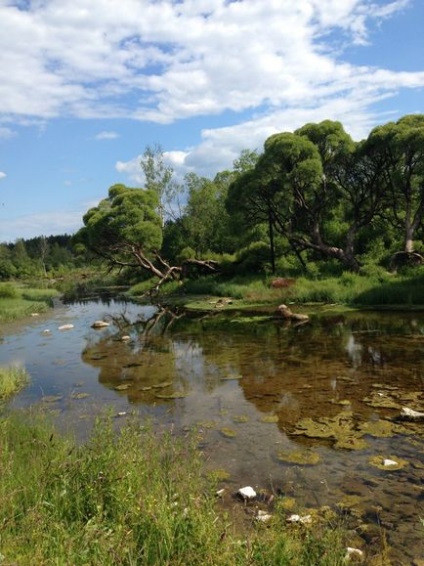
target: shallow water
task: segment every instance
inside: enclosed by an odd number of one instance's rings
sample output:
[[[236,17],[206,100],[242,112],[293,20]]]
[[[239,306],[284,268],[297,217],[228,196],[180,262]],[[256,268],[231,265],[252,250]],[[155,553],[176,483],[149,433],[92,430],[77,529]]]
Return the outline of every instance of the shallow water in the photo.
[[[159,316],[156,309],[112,300],[83,302],[57,308],[50,316],[34,317],[27,326],[3,326],[0,337],[0,364],[22,363],[31,374],[31,384],[13,400],[12,407],[40,404],[56,411],[63,427],[71,426],[82,435],[92,417],[107,405],[115,414],[128,415],[132,410],[160,425],[179,431],[196,426],[209,469],[229,476],[223,483],[229,494],[246,485],[296,499],[297,505],[315,509],[327,505],[343,513],[369,546],[379,547],[383,529],[392,552],[392,564],[409,564],[424,557],[424,528],[422,524],[424,493],[424,423],[406,423],[397,419],[403,406],[424,412],[424,314],[383,313],[342,316],[323,313],[308,324],[292,326],[279,319],[244,320],[221,316],[197,318]],[[111,326],[98,331],[90,326],[97,319],[107,320]],[[71,330],[59,330],[61,324],[74,324]],[[385,465],[385,460],[398,463]]]

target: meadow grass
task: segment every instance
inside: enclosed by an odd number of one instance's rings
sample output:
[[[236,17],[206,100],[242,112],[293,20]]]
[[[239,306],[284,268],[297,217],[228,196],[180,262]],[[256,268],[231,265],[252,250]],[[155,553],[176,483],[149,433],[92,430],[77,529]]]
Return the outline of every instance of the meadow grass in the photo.
[[[48,311],[52,303],[53,298],[59,296],[59,292],[54,289],[45,289],[31,288],[16,284],[8,283],[0,283],[0,322],[8,322],[29,316],[33,313],[40,313]]]
[[[27,384],[29,380],[29,376],[25,368],[17,365],[0,367],[0,400],[3,400],[15,394]]]
[[[142,565],[208,565],[243,566],[248,564],[269,565],[344,565],[344,531],[337,525],[323,524],[312,527],[288,526],[286,518],[277,505],[272,520],[266,525],[252,521],[247,531],[240,533],[231,525],[228,515],[220,508],[215,494],[216,486],[203,471],[202,456],[198,449],[195,433],[178,438],[170,432],[154,433],[151,428],[132,419],[117,431],[112,418],[100,418],[85,444],[77,444],[73,439],[59,435],[46,418],[15,413],[0,418],[0,449],[2,456],[0,471],[0,549],[2,562],[9,564],[30,565]]]

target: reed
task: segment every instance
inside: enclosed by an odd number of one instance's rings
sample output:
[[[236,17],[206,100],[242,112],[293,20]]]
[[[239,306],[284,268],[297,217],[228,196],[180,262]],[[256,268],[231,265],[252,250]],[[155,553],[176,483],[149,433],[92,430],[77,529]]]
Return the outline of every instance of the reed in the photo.
[[[0,399],[2,400],[6,399],[16,393],[26,385],[29,380],[29,376],[25,368],[18,365],[0,367]]]

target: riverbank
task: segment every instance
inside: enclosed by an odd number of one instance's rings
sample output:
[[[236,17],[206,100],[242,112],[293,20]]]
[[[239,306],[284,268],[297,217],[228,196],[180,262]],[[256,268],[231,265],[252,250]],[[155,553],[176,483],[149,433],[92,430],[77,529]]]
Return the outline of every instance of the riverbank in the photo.
[[[157,300],[196,311],[237,310],[254,310],[266,312],[275,308],[282,303],[301,306],[306,305],[313,311],[316,306],[332,305],[333,310],[369,309],[382,310],[422,310],[424,306],[424,271],[417,270],[411,274],[395,274],[379,269],[372,273],[362,274],[344,273],[339,276],[329,277],[299,277],[295,278],[275,277],[266,277],[255,275],[228,278],[221,276],[210,276],[192,280],[187,280],[178,284],[174,282],[163,285]],[[129,297],[141,298],[148,287],[147,281],[131,287],[128,292]]]
[[[49,310],[52,305],[53,299],[57,298],[61,295],[58,290],[51,288],[36,288],[16,283],[0,283],[0,323],[4,323],[22,319],[31,316],[36,316]]]
[[[78,445],[70,438],[59,435],[45,416],[13,413],[0,418],[2,463],[0,471],[0,492],[1,548],[2,562],[28,564],[119,565],[141,564],[242,565],[248,564],[335,565],[344,564],[349,540],[340,517],[323,513],[307,520],[288,520],[288,515],[302,517],[301,509],[288,512],[277,496],[267,513],[259,514],[259,499],[239,503],[251,517],[243,533],[234,528],[230,517],[220,506],[215,477],[204,475],[202,457],[198,447],[198,433],[194,431],[178,437],[169,432],[155,433],[147,425],[131,420],[116,431],[116,421],[107,417],[99,419],[85,445]]]

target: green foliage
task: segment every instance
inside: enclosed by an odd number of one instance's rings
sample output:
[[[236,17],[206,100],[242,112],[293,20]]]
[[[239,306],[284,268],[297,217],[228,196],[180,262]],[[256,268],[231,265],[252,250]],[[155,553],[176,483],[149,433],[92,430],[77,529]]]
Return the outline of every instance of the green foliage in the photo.
[[[17,287],[10,283],[0,283],[0,299],[4,299],[6,298],[11,299],[15,299],[19,297],[19,293]]]
[[[239,251],[236,256],[236,262],[240,273],[243,274],[251,273],[264,274],[270,272],[270,251],[269,246],[266,242],[258,241],[251,244],[247,247]]]
[[[18,365],[11,366],[0,366],[0,400],[3,400],[15,394],[27,384],[29,380],[29,376],[25,368]]]
[[[218,507],[214,494],[215,488],[203,474],[202,461],[194,433],[180,438],[168,433],[157,433],[134,419],[115,432],[110,419],[100,419],[85,444],[79,445],[70,438],[60,436],[46,419],[38,415],[13,414],[0,420],[0,449],[2,456],[0,471],[0,489],[1,553],[7,563],[54,565],[59,564],[116,566],[145,565],[203,565],[243,566],[247,564],[334,565],[343,564],[344,547],[343,530],[322,522],[311,528],[302,529],[286,527],[283,511],[277,507],[273,521],[268,525],[253,525],[243,534],[233,534],[227,516]]]

